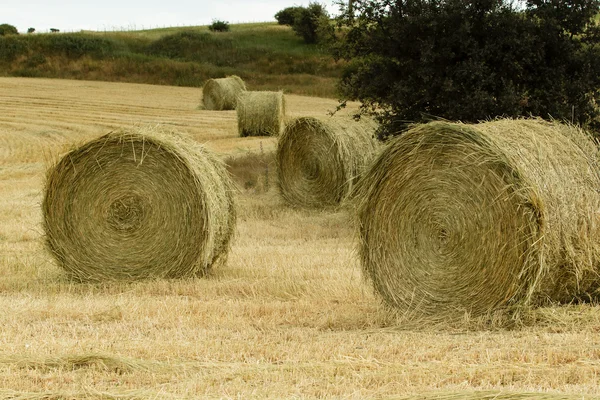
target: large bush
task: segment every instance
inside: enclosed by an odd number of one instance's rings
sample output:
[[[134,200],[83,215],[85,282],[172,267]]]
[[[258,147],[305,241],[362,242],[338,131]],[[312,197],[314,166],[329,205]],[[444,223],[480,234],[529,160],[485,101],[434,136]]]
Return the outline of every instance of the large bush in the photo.
[[[295,33],[304,39],[305,43],[312,44],[320,42],[326,42],[333,33],[333,28],[330,23],[330,17],[323,4],[312,2],[306,7],[297,6],[293,7],[289,7],[278,12],[275,17],[280,25],[290,25]]]
[[[354,0],[354,17],[344,11],[338,19],[341,39],[335,50],[336,56],[350,61],[340,82],[341,93],[348,98],[363,101],[363,111],[378,114],[388,132],[397,133],[411,123],[440,118],[473,122],[498,116],[536,116],[566,120],[597,127],[599,114],[596,104],[600,99],[600,32],[594,18],[598,14],[600,0],[529,0],[518,10],[503,0],[410,0],[388,1]]]
[[[16,27],[12,25],[8,24],[0,24],[0,36],[13,35],[17,35],[18,33],[18,31]]]
[[[292,26],[294,23],[295,16],[298,11],[305,8],[303,7],[295,6],[293,7],[288,7],[276,13],[274,17],[277,21],[279,25],[285,25]]]
[[[213,20],[212,24],[208,26],[208,30],[215,32],[226,32],[230,31],[230,27],[228,22],[219,20]]]

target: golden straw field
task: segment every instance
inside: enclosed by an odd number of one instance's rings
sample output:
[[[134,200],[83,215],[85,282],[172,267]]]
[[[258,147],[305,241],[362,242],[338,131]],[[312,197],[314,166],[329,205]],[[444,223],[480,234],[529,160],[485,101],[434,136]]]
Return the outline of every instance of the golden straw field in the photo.
[[[516,324],[464,320],[456,325],[409,326],[385,308],[361,273],[349,209],[318,211],[291,209],[279,197],[273,163],[277,137],[239,137],[235,111],[200,110],[201,89],[117,83],[0,77],[0,398],[33,399],[112,398],[168,399],[219,398],[369,399],[376,398],[494,398],[587,399],[600,398],[600,306],[585,303],[536,309]],[[117,128],[159,124],[184,133],[214,152],[229,164],[237,185],[237,226],[227,262],[204,278],[100,283],[79,283],[69,280],[44,247],[41,210],[46,170],[64,152]],[[336,100],[286,95],[286,117],[323,116],[336,108]],[[349,112],[359,106],[351,103]]]

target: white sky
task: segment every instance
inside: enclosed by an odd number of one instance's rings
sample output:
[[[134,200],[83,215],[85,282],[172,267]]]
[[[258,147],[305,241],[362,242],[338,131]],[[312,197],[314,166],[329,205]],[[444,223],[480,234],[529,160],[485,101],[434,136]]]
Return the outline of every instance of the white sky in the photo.
[[[267,0],[257,1],[231,0],[120,0],[0,0],[0,24],[7,23],[14,26],[21,32],[26,32],[29,27],[35,28],[37,32],[48,32],[50,28],[56,28],[63,32],[76,32],[82,30],[104,31],[109,30],[135,30],[165,27],[205,25],[210,24],[213,19],[227,21],[231,24],[247,22],[258,22],[275,21],[274,14],[287,7],[308,5],[310,0]],[[335,16],[339,7],[333,4],[333,0],[316,1],[326,6],[329,13]]]

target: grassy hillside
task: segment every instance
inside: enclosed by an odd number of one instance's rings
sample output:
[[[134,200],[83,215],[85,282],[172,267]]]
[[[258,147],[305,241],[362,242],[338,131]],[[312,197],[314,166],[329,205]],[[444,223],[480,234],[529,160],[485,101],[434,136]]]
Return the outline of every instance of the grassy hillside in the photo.
[[[336,98],[335,86],[341,68],[340,64],[335,62],[323,47],[316,45],[307,45],[286,26],[280,26],[275,23],[231,25],[231,31],[220,33],[210,32],[206,26],[197,27],[171,28],[125,32],[96,32],[33,34],[0,37],[0,76],[64,78],[158,84],[198,87],[203,85],[206,79],[238,74],[252,90],[284,90],[288,93],[292,93]]]

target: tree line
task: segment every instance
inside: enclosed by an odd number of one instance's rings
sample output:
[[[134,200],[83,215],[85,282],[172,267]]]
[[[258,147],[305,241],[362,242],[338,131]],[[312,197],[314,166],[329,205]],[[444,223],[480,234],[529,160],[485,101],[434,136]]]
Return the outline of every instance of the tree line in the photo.
[[[306,39],[327,44],[335,58],[348,62],[339,83],[339,92],[345,99],[361,101],[363,113],[375,115],[382,123],[381,136],[398,134],[414,123],[442,119],[476,122],[497,117],[537,116],[580,124],[596,132],[600,131],[600,30],[598,25],[600,0],[355,0],[350,2],[339,1],[340,15],[328,26],[335,26],[335,31],[322,28],[329,17],[322,6],[312,2],[308,7],[290,7],[275,14],[278,21],[289,25]],[[312,27],[312,36],[304,33]],[[313,25],[302,22],[309,18]]]

